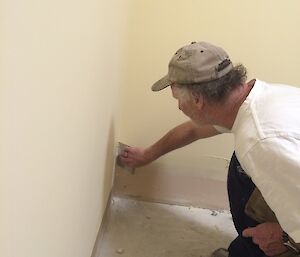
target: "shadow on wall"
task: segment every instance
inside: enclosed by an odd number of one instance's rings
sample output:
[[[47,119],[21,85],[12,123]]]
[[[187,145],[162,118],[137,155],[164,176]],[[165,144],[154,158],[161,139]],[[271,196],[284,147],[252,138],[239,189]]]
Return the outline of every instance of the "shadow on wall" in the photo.
[[[113,117],[112,116],[110,123],[108,134],[108,138],[107,142],[104,168],[102,183],[102,190],[99,196],[100,202],[103,205],[99,207],[101,211],[99,215],[98,219],[100,223],[100,227],[95,242],[92,252],[91,256],[94,257],[99,255],[100,248],[99,247],[99,243],[103,237],[104,227],[106,225],[109,206],[110,204],[110,196],[112,188],[113,177],[114,173],[114,161],[115,156],[114,152],[115,146],[115,129]]]
[[[102,182],[102,189],[103,187],[102,193],[100,197],[103,199],[102,204],[104,206],[100,209],[105,210],[107,202],[108,199],[112,188],[112,184],[114,172],[114,165],[115,159],[114,161],[115,155],[114,153],[115,149],[115,127],[113,117],[111,119],[108,136],[107,144],[106,149],[106,153],[104,169],[104,174]]]

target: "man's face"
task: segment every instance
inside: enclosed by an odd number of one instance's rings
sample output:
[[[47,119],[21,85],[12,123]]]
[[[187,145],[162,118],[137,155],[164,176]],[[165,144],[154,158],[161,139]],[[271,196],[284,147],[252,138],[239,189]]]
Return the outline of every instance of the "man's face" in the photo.
[[[189,91],[185,89],[180,88],[176,85],[172,85],[171,88],[173,97],[178,101],[178,108],[187,116],[198,125],[202,125],[203,123],[200,119],[200,114],[199,116],[197,105],[193,97]]]

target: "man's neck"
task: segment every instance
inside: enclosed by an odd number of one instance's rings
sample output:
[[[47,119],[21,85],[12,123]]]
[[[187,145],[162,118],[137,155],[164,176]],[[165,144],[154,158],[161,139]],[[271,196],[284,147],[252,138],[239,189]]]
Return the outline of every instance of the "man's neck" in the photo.
[[[239,110],[241,106],[249,94],[255,83],[255,79],[253,79],[237,88],[232,92],[223,104],[218,104],[211,107],[215,110],[211,110],[211,113],[213,113],[214,120],[215,120],[213,125],[218,125],[226,128],[231,129],[233,125]]]

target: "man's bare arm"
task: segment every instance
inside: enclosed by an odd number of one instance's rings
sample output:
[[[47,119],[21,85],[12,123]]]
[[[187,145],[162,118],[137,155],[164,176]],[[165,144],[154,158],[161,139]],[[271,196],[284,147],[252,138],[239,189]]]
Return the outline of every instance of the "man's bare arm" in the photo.
[[[214,127],[209,125],[205,126],[199,127],[192,122],[193,121],[188,121],[172,129],[167,133],[160,139],[152,145],[146,148],[134,147],[129,147],[124,149],[120,156],[121,161],[128,166],[133,167],[137,167],[145,165],[157,159],[163,155],[169,152],[187,145],[199,139],[204,138],[211,137],[221,133],[214,128]]]

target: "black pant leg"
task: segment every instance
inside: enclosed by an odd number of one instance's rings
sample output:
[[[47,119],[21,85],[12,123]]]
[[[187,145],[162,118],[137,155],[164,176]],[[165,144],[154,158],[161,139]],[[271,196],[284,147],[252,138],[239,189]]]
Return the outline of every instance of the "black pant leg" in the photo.
[[[260,257],[265,256],[258,246],[253,243],[251,238],[246,238],[242,237],[242,232],[244,229],[258,225],[258,222],[252,219],[245,214],[244,210],[250,196],[255,188],[255,185],[252,181],[242,169],[239,162],[236,157],[235,153],[233,153],[230,163],[228,172],[227,185],[230,207],[230,209],[235,227],[239,235],[230,245],[228,249],[230,257]]]

